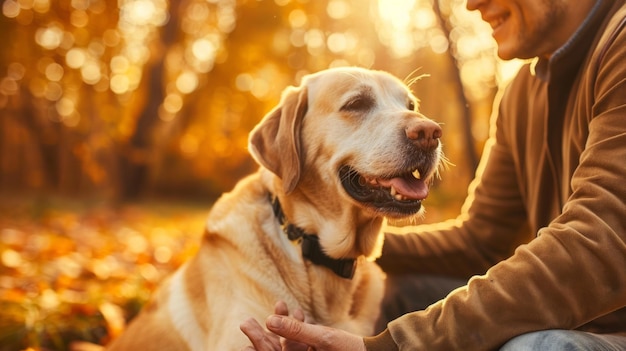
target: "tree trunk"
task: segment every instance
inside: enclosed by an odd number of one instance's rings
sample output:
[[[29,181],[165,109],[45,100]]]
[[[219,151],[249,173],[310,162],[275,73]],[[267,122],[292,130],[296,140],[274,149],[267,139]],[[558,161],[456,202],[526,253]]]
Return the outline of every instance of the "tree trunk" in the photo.
[[[456,73],[452,75],[454,79],[453,83],[457,99],[461,103],[462,109],[461,122],[463,134],[463,142],[465,146],[466,155],[465,158],[468,162],[468,166],[472,171],[476,169],[478,164],[478,157],[475,150],[473,134],[472,133],[472,117],[469,108],[470,104],[466,96],[460,74],[460,68],[451,46],[451,48],[445,52],[449,59],[448,62],[451,62],[453,66],[450,71]],[[441,9],[439,0],[435,0],[433,3],[433,7],[441,28],[451,44],[453,43],[450,34],[451,31],[449,27],[448,22],[443,16]]]
[[[165,76],[165,57],[169,47],[175,43],[178,26],[178,1],[171,0],[170,5],[170,14],[169,21],[161,28],[159,49],[152,53],[153,57],[158,57],[146,69],[147,74],[144,84],[148,84],[147,97],[138,117],[134,132],[129,141],[126,149],[122,153],[121,168],[122,200],[129,200],[137,199],[145,192],[150,170],[152,155],[154,147],[153,135],[159,124],[158,109],[164,98]]]

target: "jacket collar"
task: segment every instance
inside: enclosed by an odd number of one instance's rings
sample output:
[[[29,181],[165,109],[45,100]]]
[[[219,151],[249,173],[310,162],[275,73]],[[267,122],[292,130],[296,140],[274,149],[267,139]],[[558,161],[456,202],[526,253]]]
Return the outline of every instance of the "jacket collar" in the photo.
[[[533,71],[538,78],[544,82],[557,81],[562,85],[563,79],[568,80],[573,80],[587,55],[597,35],[598,31],[602,29],[602,22],[606,21],[606,17],[615,2],[614,0],[597,0],[587,17],[569,40],[552,55],[550,59],[540,58],[535,59],[532,66]]]

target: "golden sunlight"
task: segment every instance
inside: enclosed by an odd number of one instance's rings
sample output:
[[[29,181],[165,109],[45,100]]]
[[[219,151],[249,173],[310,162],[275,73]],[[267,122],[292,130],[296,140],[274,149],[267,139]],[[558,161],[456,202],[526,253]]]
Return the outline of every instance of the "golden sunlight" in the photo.
[[[347,1],[343,0],[330,0],[327,5],[326,11],[331,18],[338,20],[345,18],[351,13],[352,9],[351,5]]]
[[[194,91],[198,86],[198,76],[193,72],[189,71],[185,71],[178,76],[176,80],[176,87],[178,91],[184,94],[188,94]]]
[[[399,57],[404,57],[410,55],[414,50],[414,42],[412,38],[412,34],[413,30],[412,25],[411,14],[415,5],[415,0],[378,0],[378,13],[380,17],[380,31],[381,41],[389,43],[394,54]]]
[[[86,61],[87,59],[87,55],[83,49],[74,47],[76,48],[74,48],[70,49],[66,54],[65,58],[67,66],[74,69],[80,68]]]
[[[40,45],[46,49],[51,50],[55,49],[60,46],[63,38],[63,31],[57,24],[53,24],[46,28],[41,28],[37,31],[36,36],[36,42]]]

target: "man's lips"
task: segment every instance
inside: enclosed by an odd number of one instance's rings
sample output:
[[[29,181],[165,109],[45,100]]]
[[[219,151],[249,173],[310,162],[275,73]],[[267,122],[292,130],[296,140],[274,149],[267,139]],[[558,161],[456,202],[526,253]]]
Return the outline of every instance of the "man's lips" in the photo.
[[[487,17],[487,16],[483,17],[483,20],[489,24],[494,32],[497,30],[505,23],[509,16],[508,14],[501,14],[503,15],[491,16]]]

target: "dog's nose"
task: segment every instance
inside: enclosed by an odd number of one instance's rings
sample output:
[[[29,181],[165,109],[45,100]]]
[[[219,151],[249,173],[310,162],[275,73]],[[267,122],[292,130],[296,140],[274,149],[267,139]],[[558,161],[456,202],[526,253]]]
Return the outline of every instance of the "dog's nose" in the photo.
[[[442,135],[442,131],[439,125],[433,121],[425,118],[420,118],[419,120],[413,123],[405,129],[406,135],[412,142],[412,143],[421,148],[428,149],[436,148],[439,144],[439,139]]]

